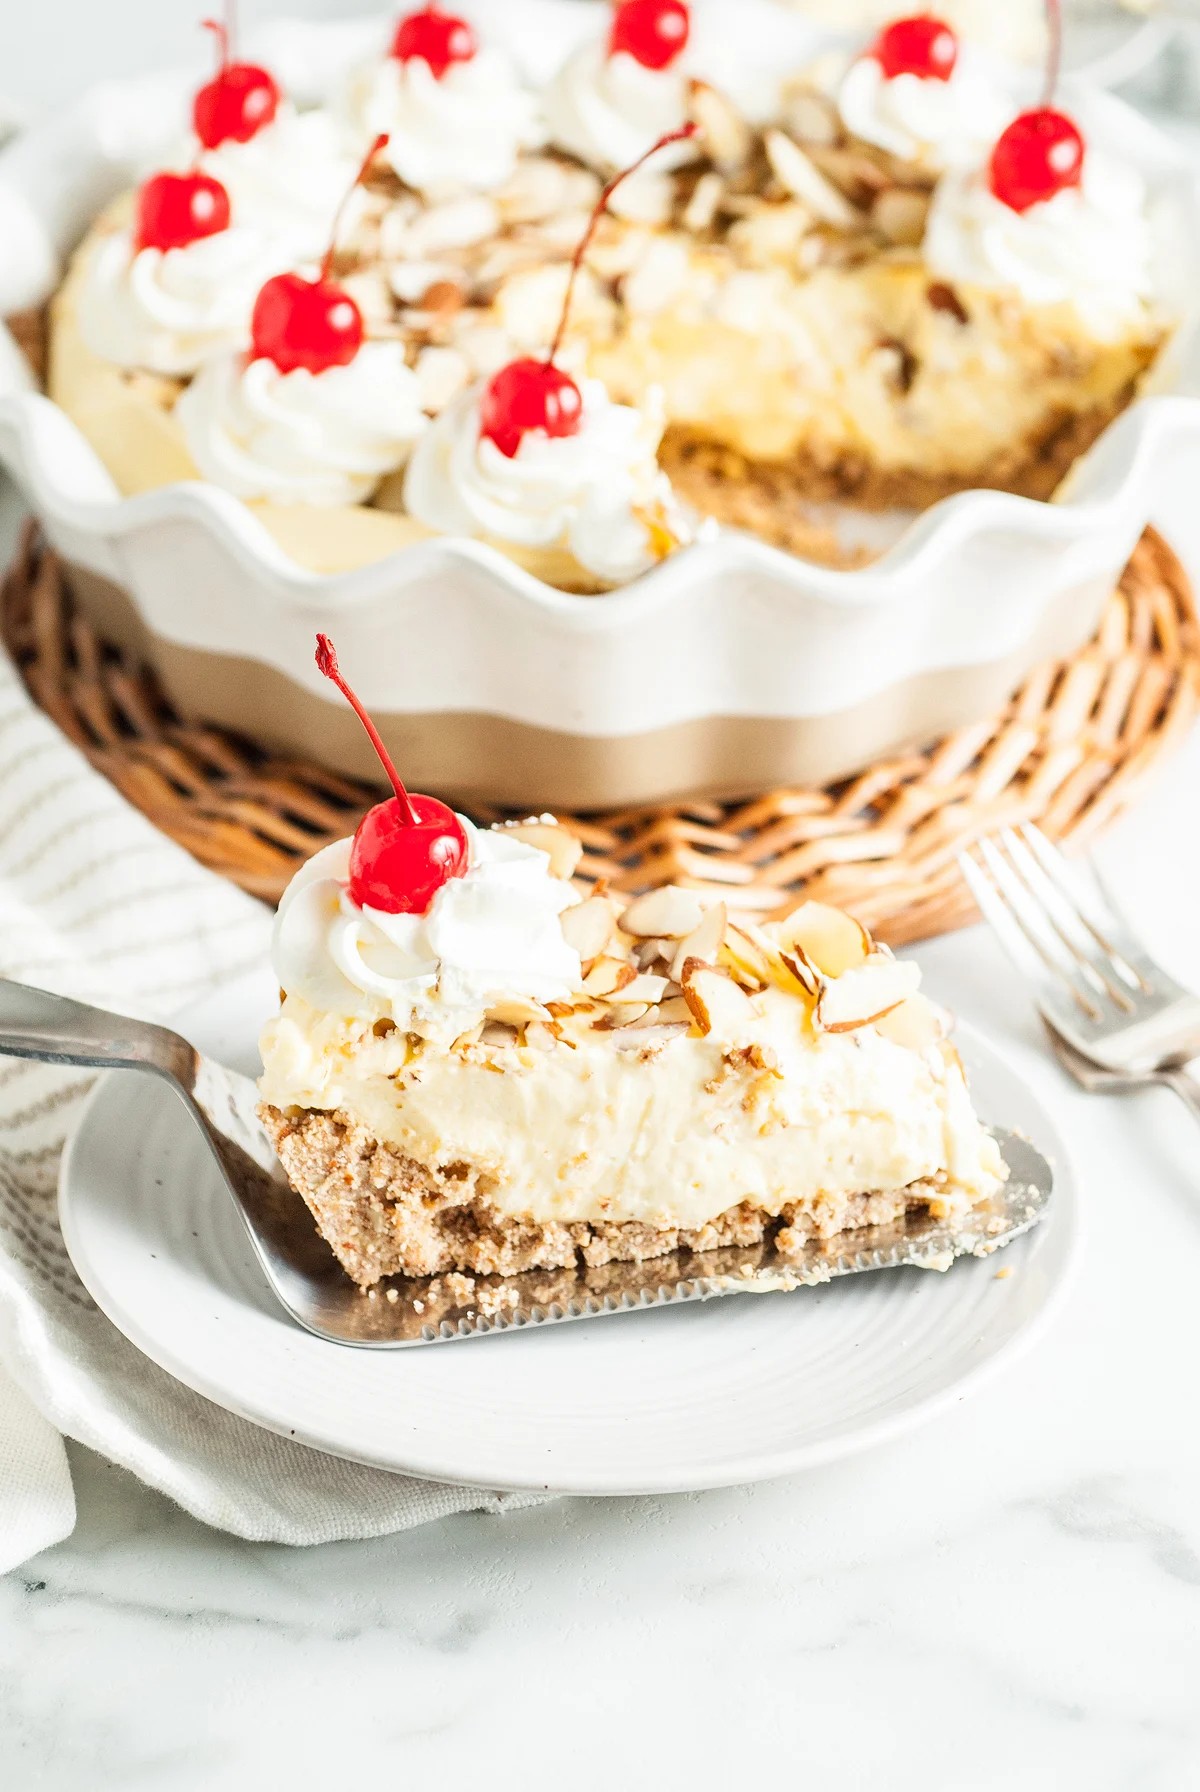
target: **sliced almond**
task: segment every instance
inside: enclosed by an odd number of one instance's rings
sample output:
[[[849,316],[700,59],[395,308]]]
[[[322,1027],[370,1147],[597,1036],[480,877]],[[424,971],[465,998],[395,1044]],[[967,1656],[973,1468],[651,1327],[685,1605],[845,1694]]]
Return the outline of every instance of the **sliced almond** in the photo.
[[[606,899],[594,896],[562,912],[561,920],[562,932],[567,942],[585,963],[600,957],[611,940],[614,927],[614,917],[612,907]]]
[[[721,959],[726,968],[731,969],[741,985],[754,989],[761,988],[772,981],[770,956],[763,948],[750,923],[729,921],[721,949]]]
[[[488,1047],[507,1047],[515,1045],[519,1036],[517,1028],[509,1023],[490,1020],[484,1024],[479,1042]]]
[[[553,1050],[559,1042],[561,1034],[553,1023],[537,1021],[532,1023],[525,1029],[524,1040],[528,1047],[542,1052]]]
[[[685,229],[694,234],[701,234],[712,226],[719,210],[725,193],[725,180],[716,172],[710,169],[701,176],[683,212],[682,221]]]
[[[919,246],[923,238],[929,209],[928,195],[909,188],[892,187],[883,189],[874,199],[871,210],[871,222],[892,244],[914,247]]]
[[[708,963],[715,964],[725,937],[728,920],[726,904],[718,902],[707,909],[698,925],[681,941],[673,956],[670,969],[674,981],[680,981],[683,965],[689,957]]]
[[[873,949],[870,936],[858,921],[843,911],[821,903],[810,901],[802,904],[775,925],[774,932],[782,950],[798,948],[811,965],[825,977],[835,978],[864,963]]]
[[[696,928],[704,915],[703,905],[696,893],[675,885],[668,885],[648,892],[635,899],[620,916],[619,925],[623,932],[637,938],[681,939]]]
[[[690,959],[683,968],[682,988],[684,999],[695,1021],[705,1035],[715,1033],[724,1037],[744,1031],[754,1018],[754,1008],[746,994],[726,971]]]
[[[941,1011],[924,995],[918,993],[909,997],[877,1022],[878,1031],[894,1043],[921,1053],[941,1041],[946,1031],[946,1025]]]
[[[611,1004],[654,1004],[659,1002],[667,991],[667,978],[647,971],[635,976],[632,980],[609,993],[606,999]]]
[[[639,941],[633,952],[634,960],[640,970],[647,970],[660,963],[668,967],[675,954],[675,942],[652,938]]]
[[[666,995],[659,1003],[652,1008],[646,1019],[646,1024],[660,1022],[664,1024],[682,1023],[686,1026],[690,1026],[692,1021],[691,1011],[682,993]]]
[[[549,1017],[548,1011],[542,1004],[531,998],[513,997],[491,1005],[485,1020],[520,1027],[535,1021],[545,1022]]]
[[[914,995],[919,981],[918,967],[875,953],[863,964],[825,983],[815,1009],[816,1024],[827,1033],[842,1033],[876,1023]]]
[[[813,161],[792,138],[773,126],[764,134],[764,146],[772,171],[783,186],[793,197],[809,207],[818,218],[841,229],[851,229],[862,224],[861,214],[817,167]]]
[[[615,1035],[613,1043],[617,1050],[652,1050],[687,1035],[689,1028],[689,1022],[678,1023],[642,1023],[620,1029]]]
[[[601,956],[596,959],[583,981],[583,987],[590,995],[606,998],[634,981],[639,973],[629,961],[610,956]]]
[[[610,1007],[592,1023],[593,1030],[609,1032],[634,1027],[641,1019],[652,1011],[650,1005],[638,1003],[627,1007],[623,1006]]]
[[[822,983],[820,974],[797,945],[790,950],[781,948],[780,956],[787,969],[806,994],[814,998],[819,995]]]
[[[839,126],[837,111],[831,99],[812,88],[800,87],[787,95],[785,105],[786,121],[793,136],[804,144],[830,145],[838,140]]]
[[[582,855],[582,845],[577,836],[549,818],[535,818],[528,821],[508,825],[503,831],[527,844],[544,852],[549,856],[551,875],[566,881],[573,876]]]
[[[728,173],[736,172],[747,164],[753,147],[753,134],[749,124],[726,95],[704,81],[693,79],[689,86],[689,111],[698,128],[703,147],[716,166]]]

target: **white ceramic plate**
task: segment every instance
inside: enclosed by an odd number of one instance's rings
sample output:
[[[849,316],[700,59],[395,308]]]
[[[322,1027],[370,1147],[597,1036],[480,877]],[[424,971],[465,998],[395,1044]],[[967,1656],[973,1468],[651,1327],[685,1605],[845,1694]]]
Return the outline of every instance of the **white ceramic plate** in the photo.
[[[262,1282],[238,1217],[207,1162],[199,1135],[170,1091],[126,1072],[102,1080],[63,1163],[59,1210],[71,1259],[99,1306],[136,1346],[171,1374],[229,1411],[327,1452],[417,1476],[498,1487],[609,1494],[692,1490],[774,1477],[858,1450],[934,1415],[1035,1336],[1063,1290],[1075,1243],[1078,1216],[1065,1153],[1051,1124],[1025,1086],[981,1038],[963,1040],[981,1110],[1030,1136],[1055,1165],[1058,1183],[1048,1218],[997,1259],[961,1261],[945,1274],[908,1269],[879,1272],[789,1294],[749,1296],[401,1352],[357,1351],[318,1340],[287,1321]],[[241,982],[183,1018],[181,1026],[202,1048],[251,1070],[257,1024],[274,996],[265,978]]]

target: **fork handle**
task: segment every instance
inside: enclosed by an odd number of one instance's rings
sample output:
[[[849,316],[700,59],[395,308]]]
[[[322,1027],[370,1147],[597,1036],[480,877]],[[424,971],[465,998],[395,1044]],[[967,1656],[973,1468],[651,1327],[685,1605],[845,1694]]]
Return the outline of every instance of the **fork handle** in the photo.
[[[192,1055],[185,1041],[168,1029],[101,1009],[15,981],[0,978],[0,1055],[51,1063],[102,1068],[123,1067],[146,1069],[182,1081]]]
[[[1189,1109],[1195,1118],[1200,1119],[1200,1080],[1187,1067],[1177,1067],[1159,1071],[1159,1079],[1177,1095]]]

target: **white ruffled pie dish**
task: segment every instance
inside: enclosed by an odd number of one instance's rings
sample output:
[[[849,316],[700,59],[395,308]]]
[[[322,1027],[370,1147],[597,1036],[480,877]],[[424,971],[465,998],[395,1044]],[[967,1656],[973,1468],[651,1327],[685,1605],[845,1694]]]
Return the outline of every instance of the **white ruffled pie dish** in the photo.
[[[586,809],[699,793],[737,795],[779,783],[829,779],[996,708],[1040,657],[1073,651],[1086,637],[1148,518],[1165,469],[1193,457],[1200,482],[1200,182],[1185,158],[1119,101],[1092,95],[1104,107],[1110,147],[1144,173],[1177,249],[1163,275],[1182,323],[1144,395],[1103,434],[1053,505],[985,490],[948,498],[920,516],[878,562],[854,572],[827,570],[730,531],[685,549],[623,589],[599,598],[553,590],[487,546],[450,538],[417,544],[350,573],[319,576],[293,562],[240,501],[209,483],[178,483],[126,499],[71,419],[32,389],[12,340],[0,334],[0,462],[14,477],[102,629],[148,656],[180,709],[358,774],[372,771],[367,746],[312,664],[314,631],[327,628],[412,782],[470,801]],[[0,313],[44,301],[59,282],[64,258],[100,208],[176,133],[191,80],[173,75],[107,84],[0,155]],[[278,26],[262,48],[294,94],[312,98],[379,33],[371,26]],[[574,40],[598,29],[601,9],[555,0],[511,0],[502,8],[475,6],[490,33],[553,66]],[[758,0],[739,14],[739,39],[757,59],[739,72],[744,94],[774,66],[800,64],[820,40],[800,21]],[[709,6],[699,29],[719,30],[719,9]]]

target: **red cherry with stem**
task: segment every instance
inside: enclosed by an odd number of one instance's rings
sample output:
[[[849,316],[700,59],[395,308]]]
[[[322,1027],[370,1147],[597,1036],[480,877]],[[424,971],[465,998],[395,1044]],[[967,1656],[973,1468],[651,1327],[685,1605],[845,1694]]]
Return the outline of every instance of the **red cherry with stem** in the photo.
[[[435,5],[430,5],[401,20],[396,29],[389,55],[402,62],[418,59],[426,61],[436,79],[442,79],[453,64],[469,62],[475,57],[479,45],[471,24],[459,17],[442,13]]]
[[[480,438],[490,440],[508,459],[515,457],[526,434],[538,430],[556,439],[577,434],[583,421],[583,397],[575,380],[555,364],[567,324],[579,271],[603,213],[616,189],[662,148],[695,136],[698,126],[690,122],[660,138],[632,164],[612,178],[603,189],[572,259],[562,310],[553,342],[545,361],[526,356],[505,365],[488,381],[480,401]]]
[[[624,52],[647,69],[662,70],[668,67],[683,53],[690,35],[690,12],[683,0],[621,0],[616,9],[610,32],[609,56]]]
[[[1050,45],[1043,105],[1018,115],[1006,128],[993,149],[988,173],[992,194],[1019,214],[1081,183],[1085,158],[1085,141],[1074,121],[1051,105],[1057,85],[1061,56],[1062,26],[1060,0],[1047,0]]]
[[[989,172],[992,193],[1018,214],[1081,182],[1085,155],[1084,139],[1072,120],[1062,113],[1047,106],[1021,114],[1008,125],[993,149]]]
[[[231,212],[227,191],[218,180],[197,170],[186,173],[161,172],[148,178],[138,191],[135,210],[134,245],[137,252],[150,247],[162,251],[185,247],[198,240],[218,233],[229,227]]]
[[[388,913],[425,914],[438,890],[452,878],[463,874],[468,866],[469,850],[465,830],[453,811],[436,799],[407,791],[374,725],[359,698],[341,675],[334,646],[326,634],[317,634],[316,662],[321,673],[335,684],[360,719],[394,789],[395,796],[369,809],[357,828],[351,850],[348,892],[355,903]]]
[[[193,123],[196,134],[204,148],[211,150],[228,141],[247,142],[275,117],[280,99],[279,89],[269,72],[259,65],[229,60],[233,31],[233,0],[227,0],[227,14],[225,22],[208,19],[201,23],[217,37],[220,59],[216,76],[196,93],[193,103]]]
[[[942,20],[926,14],[898,19],[882,29],[868,53],[879,63],[886,78],[890,80],[904,73],[924,79],[950,80],[958,59],[958,40],[953,30]]]
[[[314,374],[352,362],[363,342],[365,330],[361,311],[352,296],[330,276],[338,233],[348,200],[389,138],[383,133],[375,139],[335,215],[329,244],[315,280],[292,271],[269,278],[259,291],[251,317],[251,356],[270,360],[284,374],[303,368]]]

